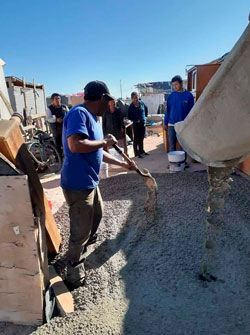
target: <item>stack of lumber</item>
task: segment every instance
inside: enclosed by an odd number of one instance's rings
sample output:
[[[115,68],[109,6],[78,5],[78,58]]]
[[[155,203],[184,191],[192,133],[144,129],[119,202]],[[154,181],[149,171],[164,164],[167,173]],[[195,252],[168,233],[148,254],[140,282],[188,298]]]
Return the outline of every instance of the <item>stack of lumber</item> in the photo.
[[[1,171],[8,171],[8,161],[10,170],[0,176],[0,295],[0,321],[8,321],[16,323],[37,325],[43,323],[44,295],[50,284],[47,254],[57,254],[61,243],[61,237],[48,203],[34,165],[20,130],[20,118],[14,115],[10,120],[0,120],[0,163],[2,167]]]
[[[38,324],[42,323],[43,317],[43,292],[45,288],[45,284],[44,275],[42,269],[44,266],[44,254],[40,249],[41,228],[35,224],[30,198],[27,176],[21,175],[19,176],[0,176],[0,199],[1,203],[0,216],[0,320],[18,323],[33,324]]]

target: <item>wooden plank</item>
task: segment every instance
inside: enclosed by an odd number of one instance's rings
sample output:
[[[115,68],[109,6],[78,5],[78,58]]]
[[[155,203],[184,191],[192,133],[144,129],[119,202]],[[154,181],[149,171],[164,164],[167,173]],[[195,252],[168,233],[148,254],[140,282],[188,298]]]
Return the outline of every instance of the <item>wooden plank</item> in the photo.
[[[7,158],[12,162],[15,163],[16,158],[20,147],[24,142],[24,140],[20,130],[19,129],[18,119],[13,119],[15,120],[1,120],[0,123],[0,152]]]
[[[57,305],[61,315],[64,316],[67,314],[74,312],[74,301],[72,295],[68,290],[62,279],[56,272],[53,266],[49,266],[50,281],[51,285],[56,297]]]
[[[29,184],[34,212],[34,215],[40,218],[41,226],[46,227],[48,246],[49,252],[53,254],[57,253],[59,249],[61,241],[60,233],[57,227],[50,209],[45,200],[44,192],[33,162],[22,135],[19,126],[21,121],[17,118],[13,118],[7,121],[5,120],[0,120],[0,152],[3,154],[21,170],[28,175]],[[45,230],[44,232],[44,238],[45,236]]]
[[[32,209],[27,176],[22,175],[20,176],[0,176],[0,232],[1,230],[0,239],[0,320],[23,324],[40,325],[43,320],[43,292],[45,285],[43,274],[41,270],[42,266],[39,253],[38,238],[38,229],[34,222],[33,210]]]
[[[239,169],[247,175],[250,176],[250,155],[246,160],[241,163],[240,162]]]
[[[61,243],[61,237],[60,232],[56,224],[54,217],[50,208],[49,203],[45,195],[44,196],[44,202],[46,215],[45,222],[46,231],[48,236],[47,237],[47,246],[51,253],[58,253]]]
[[[24,126],[23,129],[25,131],[34,130],[35,128],[35,126],[33,125],[27,125],[29,126]]]
[[[45,113],[41,113],[39,114],[31,115],[32,119],[35,120],[39,118],[46,118],[46,114]]]

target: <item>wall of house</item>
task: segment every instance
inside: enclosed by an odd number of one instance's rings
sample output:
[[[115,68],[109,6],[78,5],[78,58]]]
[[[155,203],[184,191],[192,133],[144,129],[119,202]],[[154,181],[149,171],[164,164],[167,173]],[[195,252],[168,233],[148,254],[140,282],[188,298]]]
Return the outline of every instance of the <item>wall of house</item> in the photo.
[[[9,97],[7,88],[5,80],[5,76],[4,73],[3,68],[5,64],[3,60],[0,59],[0,89],[3,94],[8,101],[9,101]],[[0,98],[0,119],[9,119],[11,115],[10,114],[6,106],[1,97]]]
[[[74,95],[71,95],[71,102],[72,106],[79,105],[77,104],[82,104],[84,102],[84,98],[83,94],[81,95],[77,95],[78,94]]]
[[[221,64],[206,64],[204,65],[198,65],[193,68],[188,72],[187,87],[188,90],[191,91],[195,98],[197,100],[212,77],[218,69],[220,65]],[[196,72],[196,85],[193,85],[193,76],[194,72]]]
[[[196,100],[197,100],[210,80],[215,73],[218,69],[220,65],[221,64],[211,64],[207,65],[201,65],[197,67],[197,79],[196,96]]]
[[[10,100],[13,110],[23,115],[23,111],[25,107],[24,97],[24,93],[22,92],[25,92],[26,101],[27,107],[27,111],[26,109],[27,116],[30,116],[38,114],[44,114],[46,111],[45,98],[45,94],[44,89],[38,88],[36,89],[36,93],[35,93],[33,88],[23,88],[19,86],[12,86],[8,88],[8,91],[10,99]],[[35,101],[36,98],[36,103]]]

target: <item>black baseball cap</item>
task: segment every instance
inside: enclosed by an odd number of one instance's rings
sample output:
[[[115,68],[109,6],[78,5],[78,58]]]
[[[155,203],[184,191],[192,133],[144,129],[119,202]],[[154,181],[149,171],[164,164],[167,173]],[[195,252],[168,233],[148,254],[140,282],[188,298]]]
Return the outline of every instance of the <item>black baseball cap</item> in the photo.
[[[84,98],[87,100],[92,101],[96,101],[102,98],[103,97],[107,99],[107,101],[114,100],[116,99],[112,96],[111,95],[107,86],[104,82],[95,80],[97,81],[92,81],[87,84],[84,89]]]

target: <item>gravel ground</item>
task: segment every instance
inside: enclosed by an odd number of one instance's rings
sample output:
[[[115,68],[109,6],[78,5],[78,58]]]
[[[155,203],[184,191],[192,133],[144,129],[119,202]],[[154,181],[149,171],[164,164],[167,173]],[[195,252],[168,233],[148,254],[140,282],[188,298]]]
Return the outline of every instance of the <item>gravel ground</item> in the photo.
[[[159,187],[158,202],[158,209],[154,219],[150,218],[143,210],[146,192],[142,179],[134,174],[116,176],[102,181],[101,188],[105,206],[104,218],[99,231],[99,240],[95,246],[89,247],[89,254],[86,260],[87,281],[85,286],[73,291],[77,311],[67,317],[55,317],[50,323],[37,329],[32,335],[61,334],[105,334],[120,335],[124,334],[179,335],[250,334],[250,182],[242,177],[233,176],[232,189],[225,206],[225,219],[217,254],[217,276],[222,280],[204,285],[198,278],[204,243],[206,195],[208,186],[206,173],[154,174]],[[67,247],[65,242],[68,236],[68,217],[66,204],[60,208],[56,217],[62,228],[64,244],[62,251],[62,257]]]

